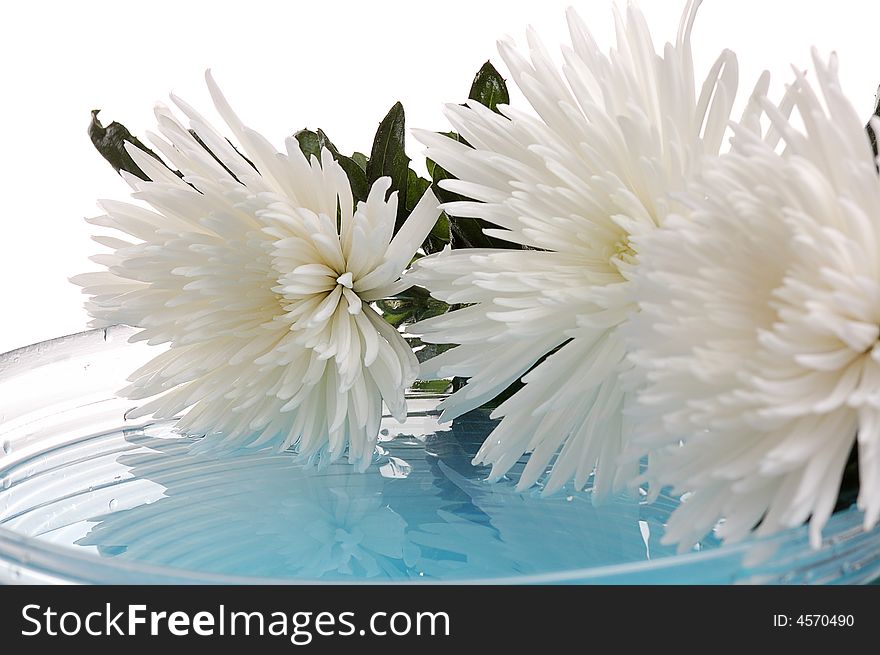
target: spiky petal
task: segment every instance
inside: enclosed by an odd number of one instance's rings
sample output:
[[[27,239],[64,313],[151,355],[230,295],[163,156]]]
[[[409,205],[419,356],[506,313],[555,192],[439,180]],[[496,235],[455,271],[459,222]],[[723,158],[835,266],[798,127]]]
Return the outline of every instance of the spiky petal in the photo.
[[[526,385],[494,412],[503,419],[478,452],[475,462],[492,464],[492,477],[502,476],[527,451],[532,455],[518,483],[522,489],[541,479],[549,463],[553,465],[544,490],[550,493],[570,481],[580,489],[596,468],[595,498],[599,499],[632,475],[632,467],[619,468],[617,461],[628,431],[622,412],[627,398],[619,377],[629,366],[617,327],[636,309],[629,279],[638,259],[632,237],[655,230],[674,206],[669,193],[680,190],[700,168],[705,157],[719,154],[737,85],[737,66],[733,52],[722,52],[699,92],[695,87],[689,36],[699,1],[687,3],[677,40],[657,55],[643,15],[631,5],[624,18],[617,14],[617,49],[603,55],[584,24],[572,9],[567,14],[572,43],[562,51],[565,61],[561,74],[533,31],[528,34],[530,60],[505,41],[498,48],[515,81],[536,112],[536,117],[502,105],[501,116],[476,103],[448,106],[448,119],[466,143],[420,131],[428,156],[459,178],[442,183],[444,187],[474,200],[447,204],[445,210],[463,221],[475,216],[498,226],[490,233],[528,249],[504,251],[462,250],[435,254],[419,261],[410,276],[441,300],[470,306],[420,323],[412,329],[428,342],[460,344],[423,365],[422,376],[469,376],[469,382],[444,403],[449,419],[491,400],[521,376]]]
[[[801,74],[789,92],[804,127],[796,129],[783,111],[763,99],[763,106],[785,146],[783,154],[752,128],[739,127],[732,152],[709,167],[686,196],[693,213],[687,218],[671,218],[664,228],[638,241],[642,262],[639,274],[641,314],[631,323],[633,356],[644,376],[634,443],[652,454],[647,477],[657,489],[665,485],[692,492],[669,522],[665,539],[686,548],[724,519],[717,532],[727,540],[741,539],[753,531],[766,535],[810,520],[810,541],[818,547],[822,530],[834,508],[844,468],[853,446],[858,446],[860,489],[857,505],[865,512],[865,528],[876,525],[880,516],[880,208],[880,183],[864,125],[841,91],[834,56],[827,65],[813,52],[819,97]]]
[[[215,105],[242,150],[241,154],[188,104],[173,97],[198,139],[163,105],[155,109],[160,136],[150,135],[155,147],[184,176],[180,179],[155,159],[132,147],[129,152],[151,181],[128,178],[135,191],[132,197],[151,207],[104,200],[105,215],[91,221],[122,233],[124,238],[96,237],[112,252],[93,258],[107,270],[74,278],[90,297],[87,306],[96,326],[123,323],[141,328],[135,339],[171,346],[132,375],[124,394],[134,399],[151,399],[131,414],[170,418],[182,413],[180,429],[207,435],[204,446],[221,450],[267,446],[283,449],[294,445],[305,458],[325,453],[334,460],[347,451],[349,460],[363,467],[370,463],[384,403],[401,421],[406,415],[404,390],[417,375],[417,362],[405,341],[369,304],[408,287],[399,278],[439,215],[436,198],[428,191],[393,239],[397,194],[386,199],[390,179],[376,180],[366,201],[355,205],[347,176],[325,148],[319,158],[306,159],[294,138],[286,139],[286,152],[278,153],[266,139],[240,122],[208,73],[207,80]]]

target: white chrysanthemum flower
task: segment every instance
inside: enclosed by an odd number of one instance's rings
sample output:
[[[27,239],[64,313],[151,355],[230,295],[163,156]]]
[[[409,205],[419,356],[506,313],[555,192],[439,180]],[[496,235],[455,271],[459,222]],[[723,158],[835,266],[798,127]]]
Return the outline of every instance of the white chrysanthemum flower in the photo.
[[[446,211],[462,220],[476,216],[499,227],[486,233],[525,246],[523,250],[461,250],[442,253],[419,260],[410,275],[440,300],[470,306],[420,323],[413,329],[427,342],[461,344],[422,365],[422,377],[469,376],[469,382],[445,402],[445,418],[452,418],[491,400],[521,376],[526,385],[494,412],[504,418],[479,451],[474,462],[493,464],[492,477],[503,475],[526,452],[532,453],[518,484],[521,489],[533,485],[553,462],[544,492],[552,492],[571,480],[581,489],[596,468],[593,488],[597,499],[623,483],[635,471],[616,467],[627,428],[622,410],[626,395],[619,376],[627,367],[624,343],[616,328],[635,310],[629,277],[638,257],[630,238],[660,226],[673,205],[668,194],[681,189],[700,167],[703,158],[719,153],[737,86],[737,65],[733,52],[722,52],[698,94],[695,90],[690,34],[699,1],[690,1],[684,11],[677,40],[657,55],[643,15],[632,5],[618,21],[617,48],[603,56],[582,20],[571,10],[567,13],[572,45],[563,49],[565,64],[560,74],[533,32],[528,33],[531,61],[526,60],[507,41],[499,44],[500,53],[538,118],[504,106],[499,115],[476,103],[448,106],[448,118],[467,145],[440,135],[420,131],[428,156],[459,178],[442,183],[445,188],[475,200],[446,204]]]
[[[150,136],[157,149],[183,174],[182,180],[144,152],[130,147],[130,155],[152,181],[127,178],[135,190],[133,196],[153,209],[112,201],[100,203],[107,214],[91,222],[123,232],[131,238],[95,238],[114,252],[93,258],[108,269],[74,278],[91,297],[87,306],[96,326],[121,323],[141,328],[136,338],[153,344],[170,343],[169,349],[132,374],[124,394],[136,400],[156,396],[133,414],[169,418],[186,411],[178,426],[187,432],[207,434],[206,446],[224,449],[273,445],[279,450],[295,445],[304,457],[328,452],[332,461],[348,450],[348,459],[364,468],[370,462],[384,404],[398,420],[406,419],[405,389],[415,378],[419,366],[403,337],[368,304],[409,287],[399,278],[438,217],[437,200],[428,191],[398,233],[392,238],[397,208],[396,193],[386,200],[390,179],[377,179],[366,201],[354,206],[349,180],[327,150],[309,162],[293,137],[286,140],[286,154],[279,153],[260,135],[241,124],[208,73],[208,85],[216,106],[243,150],[243,156],[187,104],[173,97],[203,145],[162,105],[155,110],[162,137]]]
[[[638,240],[641,314],[632,321],[633,356],[645,378],[635,442],[654,450],[646,475],[658,490],[664,484],[691,493],[669,522],[665,539],[687,548],[723,518],[717,533],[728,540],[743,538],[753,530],[763,535],[810,520],[810,541],[819,546],[822,528],[833,511],[847,457],[858,443],[860,489],[858,504],[865,512],[865,528],[875,525],[880,517],[880,185],[864,125],[840,90],[835,58],[826,67],[813,52],[821,99],[800,76],[790,92],[806,130],[799,131],[765,99],[763,104],[786,148],[780,155],[752,129],[738,128],[733,151],[714,164],[688,194],[693,211],[687,218],[671,217],[664,228]]]

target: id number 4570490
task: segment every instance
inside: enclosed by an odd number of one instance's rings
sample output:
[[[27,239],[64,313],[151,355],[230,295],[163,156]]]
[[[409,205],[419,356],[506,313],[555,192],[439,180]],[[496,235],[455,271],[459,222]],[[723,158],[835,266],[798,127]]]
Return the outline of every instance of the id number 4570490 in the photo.
[[[801,614],[797,615],[773,614],[773,627],[850,627],[854,626],[854,615],[850,614]]]

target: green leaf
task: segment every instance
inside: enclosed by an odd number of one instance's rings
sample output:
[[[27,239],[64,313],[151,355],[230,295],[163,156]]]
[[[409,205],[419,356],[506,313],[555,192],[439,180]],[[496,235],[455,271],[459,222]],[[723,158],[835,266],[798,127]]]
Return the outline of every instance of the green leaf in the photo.
[[[440,187],[439,183],[443,180],[456,178],[437,163],[430,159],[426,159],[426,166],[429,174],[432,179],[432,189],[440,201],[444,203],[469,200],[465,197],[446,190]],[[445,132],[440,134],[456,141],[465,143],[456,132]]]
[[[451,179],[456,179],[453,175],[431,159],[426,159],[426,165],[428,172],[432,179],[433,183],[432,188],[440,201],[444,203],[469,200],[468,198],[441,188],[439,184],[442,180]],[[461,136],[454,132],[441,132],[442,135],[466,145],[469,145]]]
[[[106,127],[98,120],[99,109],[92,111],[88,134],[93,145],[105,160],[109,162],[117,172],[124,171],[136,176],[142,180],[149,181],[149,177],[138,167],[125,148],[125,143],[130,143],[153,157],[168,168],[180,176],[179,172],[170,169],[158,155],[146,146],[123,125],[115,121]]]
[[[424,194],[431,185],[431,181],[420,177],[412,169],[408,169],[407,187],[406,196],[406,208],[408,212],[411,212]]]
[[[371,186],[379,177],[387,176],[391,178],[391,192],[398,191],[398,211],[395,232],[400,228],[407,216],[406,200],[409,164],[409,159],[405,152],[405,113],[401,103],[397,102],[390,110],[377,129],[366,171],[367,181]]]
[[[303,129],[295,133],[294,136],[298,142],[301,150],[306,157],[310,159],[314,155],[320,161],[322,148],[327,148],[335,157],[339,154],[338,150],[321,129],[314,131]]]
[[[481,219],[463,218],[458,217],[453,223],[451,230],[451,235],[453,247],[458,248],[490,248],[495,247],[491,239],[483,233],[483,228],[488,226]]]
[[[429,254],[441,251],[446,245],[451,243],[452,239],[450,219],[445,212],[441,212],[436,224],[432,229],[423,245],[424,251]]]
[[[350,184],[353,196],[356,202],[361,201],[366,201],[370,188],[365,172],[356,162],[353,158],[338,154],[334,157],[348,177]]]
[[[446,218],[449,226],[449,243],[455,248],[519,248],[519,246],[499,239],[494,239],[484,234],[483,229],[487,228],[496,227],[481,219],[456,217],[452,219]],[[427,168],[433,180],[432,189],[440,201],[444,203],[469,200],[465,197],[442,188],[439,184],[442,180],[457,179],[447,171],[430,159],[427,162]]]
[[[293,136],[298,142],[302,153],[310,160],[312,156],[320,158],[320,141],[316,132],[306,129],[297,131]]]
[[[447,179],[457,179],[433,160],[427,159],[426,162],[428,172],[432,179],[432,189],[439,200],[443,203],[467,200],[466,198],[442,188],[439,185],[440,182]]]
[[[368,161],[367,157],[362,153],[356,152],[352,154],[351,159],[366,173]]]
[[[411,323],[445,313],[450,308],[447,304],[430,296],[427,290],[419,287],[412,287],[391,298],[380,300],[376,303],[383,314],[383,318],[394,327]]]
[[[510,100],[508,90],[504,79],[488,60],[480,69],[475,76],[468,97],[479,102],[496,113],[500,113],[497,108],[497,104],[509,104]]]
[[[454,248],[508,248],[519,249],[519,245],[487,236],[483,229],[496,227],[481,219],[456,217],[451,219],[444,211],[422,247],[428,255],[449,244]],[[432,298],[425,289],[413,288],[389,300],[385,318],[395,325],[416,321],[453,310],[461,306],[449,306]],[[486,62],[477,73],[468,96],[497,113],[499,104],[508,104],[510,100],[505,81],[490,63]],[[453,180],[454,176],[437,163],[429,159],[426,163],[433,191],[442,203],[465,201],[470,199],[440,187],[443,180]],[[435,386],[427,386],[433,390],[443,388],[443,392],[459,390],[464,384],[464,379],[455,377],[452,381],[437,381]],[[423,361],[440,353],[434,345],[428,344],[417,352],[418,360]],[[518,380],[487,405],[498,404],[523,385]],[[462,137],[452,131],[443,135],[469,146]]]
[[[841,481],[834,510],[835,512],[847,509],[851,506],[857,503],[859,490],[859,461],[858,444],[855,444],[850,451]]]
[[[451,382],[448,380],[416,380],[412,385],[412,390],[424,393],[433,393],[440,394],[447,393],[451,387]]]
[[[450,232],[449,221],[445,213],[441,214],[422,246],[425,252],[429,254],[442,250],[444,246],[450,242]],[[411,212],[427,190],[432,186],[432,182],[417,175],[413,170],[409,168],[406,200],[407,212]]]
[[[327,148],[334,156],[339,155],[339,152],[335,145],[334,145],[320,127],[317,131],[318,138],[322,146]]]
[[[321,129],[315,131],[304,129],[294,134],[304,155],[310,159],[313,155],[320,161],[322,148],[327,148],[330,153],[347,175],[355,201],[365,201],[368,195],[370,186],[363,168],[351,157],[341,155],[336,147]]]

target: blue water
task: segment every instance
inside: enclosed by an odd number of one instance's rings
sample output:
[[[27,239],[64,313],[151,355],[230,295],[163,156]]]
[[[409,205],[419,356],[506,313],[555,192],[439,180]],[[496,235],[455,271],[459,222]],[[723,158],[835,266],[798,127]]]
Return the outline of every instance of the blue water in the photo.
[[[0,356],[0,582],[92,582],[133,583],[198,581],[433,580],[641,583],[780,582],[794,583],[867,582],[880,574],[880,526],[865,534],[861,514],[854,507],[831,516],[821,549],[811,549],[803,526],[769,539],[722,547],[711,536],[697,546],[705,552],[677,556],[660,542],[664,523],[678,501],[665,495],[648,505],[641,496],[618,496],[599,508],[592,505],[589,490],[540,498],[538,489],[521,494],[514,490],[519,468],[498,483],[485,483],[486,469],[471,466],[470,460],[494,424],[477,411],[446,425],[437,423],[437,396],[412,394],[406,423],[384,418],[381,447],[369,472],[360,475],[343,462],[319,471],[299,464],[292,453],[243,453],[222,458],[191,449],[197,438],[176,434],[173,421],[134,423],[127,419],[131,403],[113,393],[121,384],[119,372],[133,370],[156,354],[148,345],[127,343],[132,329],[119,327],[65,337]]]
[[[449,430],[416,436],[386,435],[372,469],[362,475],[343,462],[319,470],[299,464],[292,455],[263,453],[216,457],[191,452],[189,439],[175,437],[163,423],[125,432],[123,439],[135,449],[115,459],[126,471],[128,493],[115,488],[107,512],[88,517],[88,532],[74,541],[77,546],[92,548],[103,556],[215,573],[292,579],[331,580],[371,579],[375,580],[503,578],[639,561],[673,554],[658,542],[668,507],[643,505],[639,499],[625,494],[595,508],[588,492],[564,491],[549,498],[540,498],[538,489],[523,494],[514,490],[516,473],[494,484],[484,481],[488,470],[469,463],[490,425],[485,417],[475,413]]]

